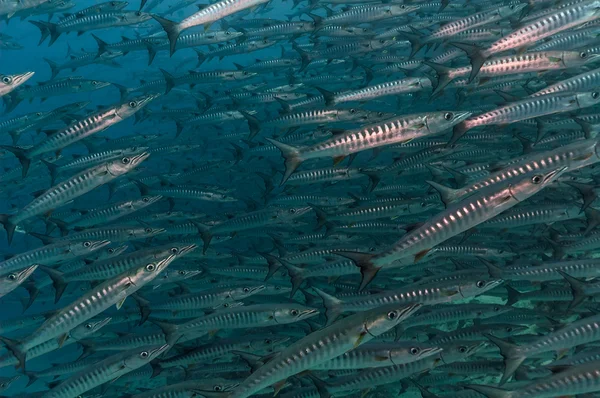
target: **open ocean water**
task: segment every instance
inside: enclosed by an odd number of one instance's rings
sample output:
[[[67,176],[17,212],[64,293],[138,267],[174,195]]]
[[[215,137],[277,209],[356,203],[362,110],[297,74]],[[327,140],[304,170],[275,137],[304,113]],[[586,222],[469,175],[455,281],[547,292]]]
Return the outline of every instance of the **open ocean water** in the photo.
[[[209,3],[186,0],[109,1],[43,0],[0,0],[0,294],[0,396],[59,398],[94,397],[318,398],[341,397],[504,398],[600,397],[600,259],[600,203],[598,199],[600,148],[600,0],[459,1],[433,0],[223,0]]]

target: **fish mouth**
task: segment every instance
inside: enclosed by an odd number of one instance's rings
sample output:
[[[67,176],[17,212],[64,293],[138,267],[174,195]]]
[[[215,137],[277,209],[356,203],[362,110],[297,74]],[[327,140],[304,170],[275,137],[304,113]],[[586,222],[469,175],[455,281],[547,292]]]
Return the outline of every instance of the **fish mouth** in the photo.
[[[558,168],[548,173],[544,178],[543,183],[545,184],[550,182],[557,178],[565,172],[568,168],[568,166],[562,166],[564,167]]]
[[[319,313],[320,312],[316,309],[309,309],[301,311],[300,310],[300,314],[299,318],[305,319],[306,318],[311,317]]]
[[[35,73],[36,72],[30,71],[19,74],[14,75],[12,85],[18,84],[22,84],[24,83],[32,77]]]
[[[104,319],[94,324],[93,330],[94,329],[99,329],[107,325],[112,319],[112,317],[108,317]]]
[[[91,250],[96,250],[108,245],[109,244],[112,242],[108,240],[100,240],[102,241],[98,241],[91,244],[90,247]]]
[[[149,205],[155,203],[163,198],[163,196],[161,195],[158,195],[150,197],[147,203]]]
[[[266,290],[266,286],[264,285],[259,285],[261,286],[257,286],[250,289],[249,293],[257,293]]]
[[[152,350],[150,350],[148,357],[149,358],[154,358],[162,354],[162,353],[167,351],[171,346],[169,344],[165,344],[161,346]]]
[[[470,112],[465,111],[461,112],[455,112],[455,116],[454,121],[457,123],[461,122],[465,120],[473,114],[473,112]]]
[[[134,166],[139,164],[145,160],[150,156],[150,153],[148,152],[143,152],[136,155],[133,155],[130,159],[130,165],[132,165]]]
[[[186,254],[194,250],[199,246],[195,244],[191,244],[186,246],[185,246],[180,249],[178,254],[177,255],[177,256],[181,256]],[[167,231],[165,230],[163,229],[163,231]]]

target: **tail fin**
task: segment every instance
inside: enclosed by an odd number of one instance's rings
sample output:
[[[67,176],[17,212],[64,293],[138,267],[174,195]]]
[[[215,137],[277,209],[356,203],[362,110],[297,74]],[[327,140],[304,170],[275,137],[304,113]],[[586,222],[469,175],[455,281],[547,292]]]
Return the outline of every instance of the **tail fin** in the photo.
[[[210,227],[207,226],[194,220],[190,220],[198,229],[202,239],[204,243],[203,250],[203,254],[205,254],[208,248],[213,236],[210,231]]]
[[[454,126],[452,132],[452,136],[450,140],[447,145],[450,146],[456,143],[470,128],[466,122],[467,121],[463,121],[458,124]]]
[[[66,288],[68,283],[65,279],[63,273],[57,270],[43,266],[39,266],[39,269],[46,273],[50,278],[52,280],[53,286],[55,290],[55,305],[59,301],[63,294]]]
[[[206,60],[207,58],[206,54],[205,54],[201,51],[197,49],[194,49],[197,55],[197,61],[196,68],[200,67]]]
[[[317,225],[316,229],[318,229],[322,227],[323,226],[328,224],[328,219],[327,221],[328,214],[321,207],[311,203],[306,203],[315,211],[317,219]]]
[[[329,326],[341,315],[342,311],[342,307],[343,302],[335,297],[313,286],[313,290],[321,297],[323,301],[323,305],[325,306],[326,310],[325,314],[327,321],[326,325]]]
[[[42,44],[45,40],[51,33],[51,30],[48,24],[50,24],[42,21],[28,21],[32,24],[39,28],[41,33],[41,37],[38,43],[38,46]]]
[[[289,274],[291,278],[292,289],[290,294],[290,298],[292,298],[305,280],[305,275],[304,277],[305,270],[294,265],[284,260],[279,259],[282,265],[287,269]]]
[[[362,277],[361,283],[359,289],[361,291],[373,280],[381,268],[382,267],[375,266],[372,261],[373,255],[368,253],[355,252],[349,251],[337,251],[333,253],[338,255],[349,259],[353,261],[360,270]]]
[[[249,141],[250,140],[251,140],[259,133],[261,129],[260,122],[256,117],[243,110],[239,110],[239,111],[247,120],[250,131]]]
[[[100,56],[108,51],[107,46],[109,45],[108,44],[94,34],[91,34],[97,43],[98,47],[97,55],[96,58],[100,57]]]
[[[175,77],[171,74],[165,70],[161,68],[159,68],[163,75],[165,79],[166,83],[165,95],[169,93],[175,86]]]
[[[6,214],[0,214],[0,222],[3,226],[7,234],[7,238],[9,245],[12,243],[13,238],[15,230],[17,225],[12,222],[10,216]]]
[[[326,106],[334,106],[336,102],[335,101],[335,93],[329,91],[321,88],[319,87],[315,87],[321,94],[324,98]]]
[[[487,338],[499,348],[502,356],[504,357],[504,363],[505,367],[504,372],[499,384],[502,385],[514,374],[518,367],[522,364],[526,357],[522,355],[518,346],[496,337],[486,333],[483,335]]]
[[[511,306],[516,303],[520,301],[520,296],[523,294],[520,292],[508,285],[505,285],[508,295],[508,299],[506,305]]]
[[[437,76],[437,84],[434,89],[431,95],[432,97],[436,95],[440,92],[453,80],[450,76],[450,72],[452,69],[444,65],[443,65],[428,61],[423,61],[424,64],[428,66],[434,70]]]
[[[15,368],[22,368],[25,372],[26,356],[26,352],[22,351],[21,345],[19,341],[0,336],[0,341],[5,344],[6,348],[14,355],[18,362]]]
[[[404,32],[399,32],[400,35],[410,42],[411,46],[411,52],[408,59],[412,59],[421,48],[426,44],[423,40],[422,34],[414,29],[412,29],[413,31],[412,33]]]
[[[160,24],[165,31],[169,40],[170,44],[170,54],[171,56],[175,53],[176,49],[177,40],[181,32],[180,25],[175,22],[169,20],[156,15],[151,15],[155,20],[160,23]]]
[[[381,173],[377,170],[362,170],[361,173],[366,175],[369,179],[370,183],[368,188],[368,192],[372,192],[377,186],[381,180]]]
[[[44,57],[43,59],[46,61],[51,69],[51,79],[53,79],[57,76],[60,71],[59,67],[57,63]]]
[[[487,57],[483,53],[481,48],[473,44],[461,43],[456,42],[450,44],[465,52],[470,60],[472,68],[471,73],[469,77],[468,83],[472,82],[485,62]]]
[[[291,175],[298,167],[304,160],[300,157],[300,153],[298,148],[290,145],[285,144],[269,138],[265,139],[278,148],[281,152],[282,156],[285,160],[285,170],[280,186],[284,185]]]
[[[13,153],[18,159],[22,166],[22,176],[24,179],[27,175],[30,166],[31,160],[28,155],[27,150],[17,147],[9,146],[5,145],[1,145],[0,147],[9,151]]]
[[[558,270],[557,271],[569,284],[571,288],[572,292],[573,299],[569,305],[568,310],[569,311],[576,307],[584,301],[588,296],[585,291],[586,282],[580,280],[569,275],[562,271]]]
[[[59,172],[59,167],[55,164],[42,159],[42,163],[47,167],[51,177],[51,185],[53,186],[55,183],[57,176]]]
[[[151,319],[150,321],[156,325],[161,328],[165,336],[166,343],[172,346],[179,340],[182,336],[177,325],[172,324]]]
[[[297,71],[300,73],[304,71],[312,61],[312,59],[310,56],[310,54],[295,45],[293,45],[293,49],[298,52],[301,57],[301,66],[299,70]]]
[[[450,204],[458,199],[460,194],[460,190],[450,188],[436,182],[427,180],[426,183],[427,183],[438,192],[442,201],[447,208]]]

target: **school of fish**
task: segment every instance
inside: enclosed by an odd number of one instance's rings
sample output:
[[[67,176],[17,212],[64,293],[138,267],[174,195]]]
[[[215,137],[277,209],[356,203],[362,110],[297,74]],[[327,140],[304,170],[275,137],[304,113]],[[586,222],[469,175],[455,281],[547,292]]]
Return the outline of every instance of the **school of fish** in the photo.
[[[343,397],[502,398],[600,397],[600,197],[600,0],[233,0],[154,0],[128,1],[0,0],[0,225],[0,397],[63,398],[243,398],[250,397],[319,398]]]

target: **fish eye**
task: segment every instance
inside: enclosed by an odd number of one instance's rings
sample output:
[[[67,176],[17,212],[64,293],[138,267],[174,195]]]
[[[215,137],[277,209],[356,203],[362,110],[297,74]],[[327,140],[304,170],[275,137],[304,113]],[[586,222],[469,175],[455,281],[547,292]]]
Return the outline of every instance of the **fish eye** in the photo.
[[[147,233],[151,233],[152,231],[152,229],[150,228],[146,228],[145,231]]]
[[[461,353],[465,353],[467,352],[467,348],[464,346],[460,346],[458,349],[459,352]]]
[[[493,308],[494,312],[498,312],[500,309],[501,308],[497,306]]]
[[[513,328],[512,330],[512,327],[507,327],[506,330],[506,332],[510,332],[508,333],[512,332]]]
[[[379,41],[380,44],[384,44],[385,42],[385,40],[381,39]]]
[[[579,55],[582,59],[587,57],[588,54],[585,52],[581,52]]]
[[[410,349],[410,353],[413,355],[417,355],[420,351],[421,350],[417,347],[413,347]]]
[[[514,5],[512,5],[508,7],[512,10],[513,8],[514,10]]]
[[[92,80],[92,85],[97,85],[98,83],[98,82],[94,80],[93,82]]]
[[[91,242],[87,241],[83,243],[84,248],[85,247],[89,247],[91,246]]]
[[[483,288],[485,286],[486,282],[484,280],[480,280],[476,282],[476,286],[479,288]]]
[[[454,116],[453,113],[449,112],[445,113],[444,116],[445,120],[449,120],[448,121],[452,120]]]
[[[500,254],[504,253],[504,250],[500,250],[502,249],[498,250],[499,255]]]
[[[12,78],[8,76],[6,76],[2,78],[2,82],[6,84],[10,84],[12,82]]]
[[[174,247],[170,249],[171,253],[176,254],[179,252],[178,248]]]
[[[141,16],[143,14],[139,11],[138,11],[134,14],[137,16]]]
[[[289,208],[289,212],[292,214],[295,214],[296,213],[296,209],[292,209],[294,208],[290,209]]]
[[[299,311],[295,309],[292,309],[290,312],[291,315],[293,316],[297,316],[299,313]]]
[[[542,176],[540,175],[535,175],[531,178],[531,182],[536,185],[541,183],[542,181]]]
[[[151,271],[155,270],[155,265],[151,263],[149,264],[147,264],[145,268],[147,271]]]
[[[125,158],[122,158],[122,163],[124,164],[128,164],[130,161],[131,160],[127,157],[123,157]]]
[[[113,248],[109,248],[108,250],[109,254],[115,253],[114,252],[115,250]]]
[[[246,287],[246,288],[243,289],[243,292],[247,293],[251,290],[250,289]]]
[[[36,116],[40,116],[44,113],[41,112],[38,112],[37,111]]]
[[[281,289],[278,285],[277,287],[276,285],[275,290],[280,290]]]
[[[426,207],[427,203],[426,205],[426,202],[421,202],[420,205],[422,207]]]
[[[355,109],[351,109],[348,111],[352,114],[353,114],[357,111]]]
[[[16,280],[17,278],[16,274],[12,273],[14,274],[9,274],[8,277],[9,280]]]
[[[213,390],[218,392],[222,391],[222,386],[218,385],[215,385],[213,388]]]
[[[148,357],[149,353],[146,351],[144,351],[140,353],[140,357],[143,358],[144,358]]]
[[[92,329],[92,324],[89,323],[85,325],[85,328],[90,329]]]
[[[265,339],[264,342],[266,344],[271,344],[272,342],[272,340],[270,339]]]
[[[183,270],[181,270],[177,273],[179,273],[179,275],[184,275],[187,273]]]
[[[129,104],[129,105],[131,108],[135,108],[137,105],[138,104],[134,101],[130,101]]]
[[[593,92],[592,94],[592,98],[595,99],[597,99],[599,95],[599,93],[597,92]]]
[[[243,75],[248,75],[248,73],[249,72],[245,71],[244,70]]]
[[[227,31],[224,33],[227,35],[231,35],[231,32]]]
[[[146,197],[142,199],[144,203],[145,202],[148,202],[149,200],[150,199]]]
[[[389,313],[388,311],[387,317],[389,320],[393,320],[397,318],[397,313],[394,311],[390,311]]]

